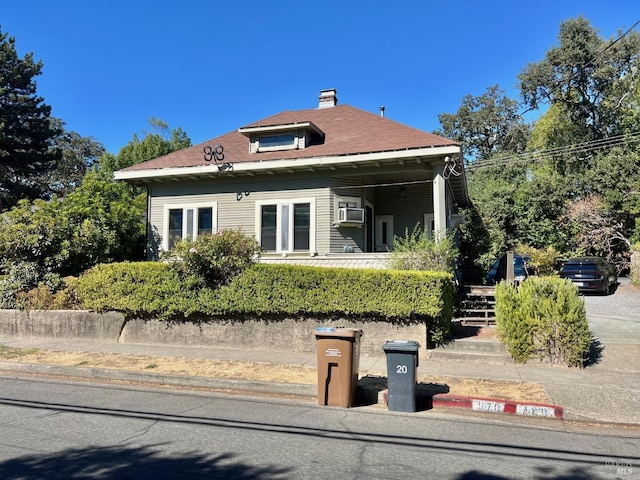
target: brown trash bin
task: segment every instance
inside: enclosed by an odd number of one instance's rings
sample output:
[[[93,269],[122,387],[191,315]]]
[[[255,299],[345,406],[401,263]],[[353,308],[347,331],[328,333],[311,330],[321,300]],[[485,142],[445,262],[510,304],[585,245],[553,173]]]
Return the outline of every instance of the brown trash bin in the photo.
[[[362,335],[362,329],[336,328],[317,328],[315,334],[317,341],[318,404],[323,405],[338,406],[348,408],[354,405],[356,401],[359,365],[360,345],[360,339]]]

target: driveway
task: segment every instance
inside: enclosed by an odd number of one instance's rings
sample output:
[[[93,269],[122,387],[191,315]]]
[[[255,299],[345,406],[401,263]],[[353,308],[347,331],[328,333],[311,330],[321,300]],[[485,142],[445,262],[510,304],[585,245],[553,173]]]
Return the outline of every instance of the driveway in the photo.
[[[604,344],[640,344],[640,289],[631,285],[629,278],[619,278],[619,284],[613,293],[607,296],[591,294],[584,295],[586,311],[592,334]]]

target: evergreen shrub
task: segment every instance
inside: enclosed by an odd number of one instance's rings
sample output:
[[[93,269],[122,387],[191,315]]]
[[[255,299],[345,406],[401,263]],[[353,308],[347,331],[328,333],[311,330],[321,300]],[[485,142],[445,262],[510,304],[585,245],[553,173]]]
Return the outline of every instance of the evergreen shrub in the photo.
[[[411,323],[416,322],[427,322],[432,342],[442,342],[450,331],[453,306],[453,283],[451,275],[443,272],[399,271],[309,267],[286,265],[252,264],[232,279],[228,284],[214,288],[201,286],[198,281],[184,281],[171,265],[158,262],[141,262],[99,265],[82,274],[77,281],[76,290],[83,308],[99,311],[119,311],[129,318],[155,318],[171,320],[206,317],[229,316],[282,318],[287,317],[328,317]]]
[[[498,336],[507,346],[512,357],[518,362],[525,362],[533,357],[555,364],[561,364],[573,367],[583,367],[588,357],[591,339],[583,299],[579,297],[577,288],[571,281],[550,276],[548,277],[531,277],[517,285],[507,282],[501,282],[496,287],[496,319]]]

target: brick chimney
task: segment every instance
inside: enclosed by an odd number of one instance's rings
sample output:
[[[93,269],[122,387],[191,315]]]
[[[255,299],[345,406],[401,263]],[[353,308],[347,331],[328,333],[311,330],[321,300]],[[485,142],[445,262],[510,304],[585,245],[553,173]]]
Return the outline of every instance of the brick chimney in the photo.
[[[336,106],[338,102],[338,99],[336,93],[336,89],[324,89],[326,90],[321,90],[319,98],[319,108],[330,108]]]

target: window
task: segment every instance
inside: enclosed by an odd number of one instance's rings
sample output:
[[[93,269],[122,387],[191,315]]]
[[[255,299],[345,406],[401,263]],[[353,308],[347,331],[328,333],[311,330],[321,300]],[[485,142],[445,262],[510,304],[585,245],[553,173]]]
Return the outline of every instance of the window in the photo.
[[[284,253],[297,252],[305,252],[314,253],[315,247],[315,199],[302,199],[293,201],[261,202],[257,205],[257,231],[259,236],[258,240],[262,248],[267,251]]]
[[[259,140],[259,148],[262,149],[280,149],[277,147],[289,147],[294,146],[296,138],[294,134],[283,134],[279,135],[275,135],[260,137]]]
[[[165,220],[166,230],[162,247],[166,250],[171,250],[177,242],[183,239],[195,240],[198,235],[207,234],[213,234],[216,230],[216,205],[207,204],[205,205],[171,206],[167,206],[165,212]]]

